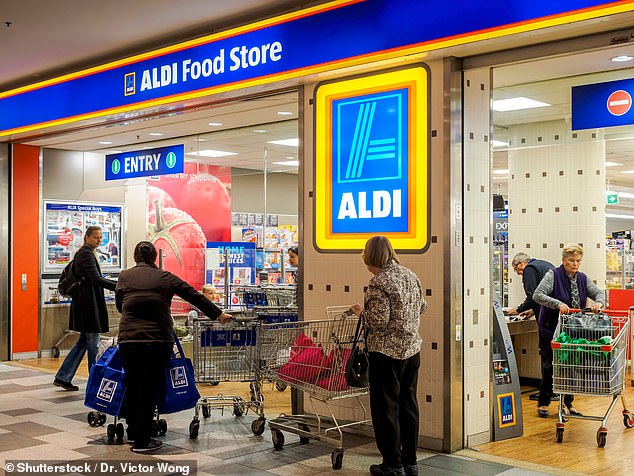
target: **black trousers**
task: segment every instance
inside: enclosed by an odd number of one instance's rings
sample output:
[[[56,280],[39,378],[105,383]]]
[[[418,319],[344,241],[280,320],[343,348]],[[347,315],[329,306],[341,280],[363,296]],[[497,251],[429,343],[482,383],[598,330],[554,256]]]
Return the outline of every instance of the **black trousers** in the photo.
[[[540,390],[538,400],[538,406],[545,407],[549,406],[553,395],[553,351],[551,347],[546,349],[540,349],[541,362],[542,378],[540,385]],[[566,407],[571,407],[575,397],[571,395],[564,395],[564,403]]]
[[[417,460],[416,455],[419,425],[419,415],[417,397],[418,370],[420,365],[420,353],[403,360],[394,359],[378,352],[370,352],[370,394],[371,414],[377,447],[383,458],[383,464],[393,467],[404,465],[415,465]]]
[[[173,343],[157,342],[150,343],[123,343],[119,344],[125,374],[126,390],[125,402],[126,406],[126,421],[128,425],[128,436],[134,438],[136,448],[146,448],[150,440],[152,429],[152,424],[157,403],[164,393],[164,380],[165,372],[172,354]]]

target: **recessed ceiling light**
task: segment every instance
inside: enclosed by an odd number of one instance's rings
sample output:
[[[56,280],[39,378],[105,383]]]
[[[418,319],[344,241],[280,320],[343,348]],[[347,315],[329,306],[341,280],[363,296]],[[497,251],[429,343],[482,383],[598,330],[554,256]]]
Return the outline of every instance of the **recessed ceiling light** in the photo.
[[[158,132],[152,132],[148,134],[151,136],[162,136],[165,134]]]
[[[108,153],[112,154],[119,154],[123,152],[122,150],[113,150]]]
[[[205,157],[210,157],[215,158],[228,156],[239,155],[236,153],[231,152],[209,149],[196,152],[187,153],[187,155],[191,155]]]
[[[220,122],[209,122],[208,125],[211,126],[221,126],[224,124]]]
[[[619,55],[614,57],[613,58],[612,56],[611,61],[616,62],[625,62],[630,61],[634,59],[634,57],[627,55]]]
[[[299,161],[297,160],[288,160],[290,161],[275,162],[273,163],[277,165],[281,165],[297,167],[299,166]]]
[[[624,164],[614,162],[606,161],[605,164],[606,167],[616,166],[620,166]]]
[[[297,138],[289,138],[291,139],[287,139],[277,140],[267,141],[267,143],[279,145],[291,146],[298,147],[299,143],[299,139]]]
[[[496,169],[498,170],[493,170],[493,174],[500,175],[504,175],[509,173],[508,169]]]
[[[200,138],[195,139],[198,141],[196,142],[206,142],[207,140],[208,139]]]
[[[296,158],[292,156],[291,156],[284,157],[288,160],[296,160]]]
[[[114,143],[111,141],[99,141],[98,143],[102,145],[110,145]]]
[[[550,104],[524,97],[515,97],[517,98],[512,98],[493,101],[493,110],[499,112],[505,112],[549,106]]]
[[[634,199],[634,194],[626,192],[618,192],[619,199],[620,198]]]
[[[254,129],[253,132],[258,133],[266,133],[267,131],[263,129]]]
[[[278,111],[277,114],[280,115],[285,116],[292,115],[293,113],[289,111]]]
[[[508,147],[508,142],[496,140],[492,140],[491,143],[492,147]]]
[[[626,171],[621,171],[622,174],[634,174],[634,170],[628,170]]]

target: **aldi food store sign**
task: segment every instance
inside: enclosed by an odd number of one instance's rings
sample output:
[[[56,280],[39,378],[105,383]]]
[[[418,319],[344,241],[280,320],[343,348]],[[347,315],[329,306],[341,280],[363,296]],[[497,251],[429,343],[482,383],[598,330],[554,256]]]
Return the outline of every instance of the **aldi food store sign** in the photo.
[[[316,90],[315,107],[316,146],[315,187],[315,246],[322,251],[363,249],[368,238],[378,234],[388,236],[396,249],[422,251],[428,246],[429,217],[428,208],[428,123],[429,71],[424,65],[319,84]]]
[[[181,144],[166,147],[106,155],[105,168],[106,181],[148,176],[154,176],[179,173],[184,172],[184,146]]]

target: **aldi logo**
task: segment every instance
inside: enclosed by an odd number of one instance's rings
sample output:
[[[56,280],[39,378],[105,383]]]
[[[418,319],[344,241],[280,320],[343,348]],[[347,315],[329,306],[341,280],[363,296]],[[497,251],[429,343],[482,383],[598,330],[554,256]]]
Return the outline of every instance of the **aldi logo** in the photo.
[[[137,73],[134,72],[125,74],[124,79],[124,95],[127,96],[134,95],[136,92],[136,74]]]
[[[107,402],[112,402],[118,385],[118,383],[114,381],[107,379],[103,378],[100,384],[97,394],[97,398],[98,398]]]
[[[501,428],[516,425],[515,408],[514,395],[515,394],[511,393],[504,394],[498,395],[498,404],[499,426]]]
[[[180,366],[176,367],[170,368],[170,375],[173,388],[186,387],[188,384],[186,372],[184,366]]]
[[[396,249],[424,251],[428,244],[428,119],[428,70],[423,65],[321,84],[317,87],[315,103],[316,152],[315,215],[315,244],[322,251],[363,249],[368,238],[377,234],[387,235]]]

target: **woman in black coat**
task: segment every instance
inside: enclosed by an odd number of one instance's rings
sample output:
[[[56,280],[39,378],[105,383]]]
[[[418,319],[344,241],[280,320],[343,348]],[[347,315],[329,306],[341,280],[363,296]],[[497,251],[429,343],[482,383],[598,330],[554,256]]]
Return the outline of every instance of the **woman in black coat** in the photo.
[[[67,390],[75,391],[79,388],[72,384],[72,380],[86,352],[88,353],[88,366],[89,372],[96,359],[100,334],[109,331],[108,314],[103,289],[115,290],[116,282],[103,278],[95,252],[102,240],[102,232],[99,226],[89,226],[86,231],[84,238],[84,244],[75,254],[73,264],[75,273],[80,279],[78,295],[72,298],[69,321],[69,330],[79,332],[79,337],[77,342],[71,350],[60,367],[55,377],[54,384]]]

